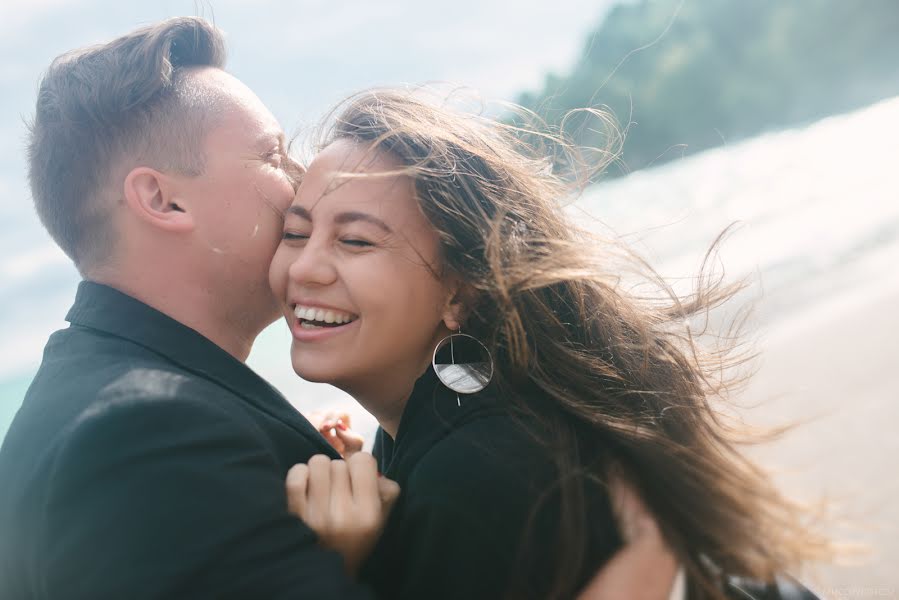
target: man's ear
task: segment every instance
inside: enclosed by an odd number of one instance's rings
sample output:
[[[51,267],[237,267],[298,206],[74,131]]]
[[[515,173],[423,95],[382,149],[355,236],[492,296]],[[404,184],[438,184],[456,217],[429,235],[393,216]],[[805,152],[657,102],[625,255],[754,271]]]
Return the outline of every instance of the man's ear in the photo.
[[[131,170],[125,178],[123,191],[126,204],[138,218],[154,226],[173,232],[186,232],[192,230],[194,226],[193,216],[177,198],[177,185],[170,178],[156,170],[148,167],[138,167]]]

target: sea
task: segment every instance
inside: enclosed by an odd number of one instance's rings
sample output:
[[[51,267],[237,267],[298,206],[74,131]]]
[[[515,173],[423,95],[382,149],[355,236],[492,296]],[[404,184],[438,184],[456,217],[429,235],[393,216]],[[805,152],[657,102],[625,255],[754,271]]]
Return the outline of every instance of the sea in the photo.
[[[732,227],[715,260],[728,278],[751,277],[753,293],[759,298],[760,328],[775,329],[786,320],[802,319],[825,299],[869,294],[885,287],[899,287],[899,97],[788,130],[770,132],[589,187],[569,208],[583,224],[628,243],[676,287],[689,285],[712,241],[726,228]],[[39,363],[43,345],[50,332],[65,326],[64,316],[71,303],[79,277],[71,265],[40,229],[35,217],[28,223],[18,219],[0,221],[0,324],[5,335],[0,336],[0,436],[6,432]],[[250,358],[250,365],[280,389],[301,412],[347,410],[363,433],[374,431],[374,421],[343,393],[328,386],[301,381],[292,371],[288,360],[289,334],[280,322],[263,332]]]

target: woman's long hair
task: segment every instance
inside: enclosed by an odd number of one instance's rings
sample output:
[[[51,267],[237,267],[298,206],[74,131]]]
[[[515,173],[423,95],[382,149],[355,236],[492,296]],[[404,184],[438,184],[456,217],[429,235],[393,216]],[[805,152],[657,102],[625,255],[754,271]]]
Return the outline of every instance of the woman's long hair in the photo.
[[[559,130],[513,125],[427,102],[410,90],[373,90],[351,97],[335,110],[319,142],[321,147],[341,138],[355,141],[399,159],[402,174],[413,177],[421,209],[441,237],[443,267],[462,280],[469,293],[465,331],[484,341],[494,357],[496,385],[518,414],[529,415],[532,435],[547,446],[559,471],[556,495],[562,506],[548,595],[554,598],[574,597],[588,563],[587,482],[608,481],[609,464],[583,455],[584,441],[595,437],[614,450],[614,458],[657,517],[666,538],[685,567],[696,597],[721,597],[716,572],[768,579],[809,559],[827,555],[828,543],[807,530],[801,510],[779,494],[765,473],[740,454],[738,447],[747,437],[720,410],[740,378],[738,366],[746,357],[738,337],[724,335],[715,349],[704,348],[691,325],[733,296],[737,288],[703,276],[690,296],[680,297],[618,241],[605,242],[573,224],[562,205],[579,183],[590,179],[615,153],[615,143],[598,153],[585,153],[567,140],[564,125]],[[629,265],[661,294],[636,294],[640,286],[624,288],[621,269]],[[611,124],[603,113],[587,109],[572,116],[575,120],[587,117]]]

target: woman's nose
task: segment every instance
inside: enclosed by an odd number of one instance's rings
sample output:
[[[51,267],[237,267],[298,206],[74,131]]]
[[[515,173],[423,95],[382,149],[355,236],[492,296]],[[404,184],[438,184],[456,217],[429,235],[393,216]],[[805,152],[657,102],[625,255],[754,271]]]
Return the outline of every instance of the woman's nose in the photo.
[[[331,256],[325,244],[314,242],[311,238],[306,244],[289,267],[288,275],[292,283],[300,285],[315,285],[322,286],[334,283],[337,277],[337,272]]]

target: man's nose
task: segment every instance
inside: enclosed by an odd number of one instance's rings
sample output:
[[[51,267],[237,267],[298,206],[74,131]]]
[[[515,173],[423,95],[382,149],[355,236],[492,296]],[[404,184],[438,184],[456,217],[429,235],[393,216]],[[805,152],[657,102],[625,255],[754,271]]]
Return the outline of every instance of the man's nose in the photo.
[[[290,266],[288,275],[292,283],[300,285],[311,285],[324,286],[334,283],[337,278],[337,271],[333,261],[333,257],[326,242],[320,242],[310,238]]]
[[[283,168],[289,179],[293,188],[296,191],[301,183],[306,171],[305,166],[287,154],[283,159]]]

